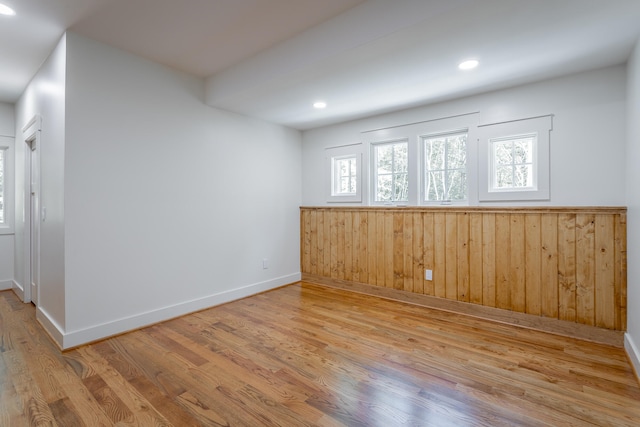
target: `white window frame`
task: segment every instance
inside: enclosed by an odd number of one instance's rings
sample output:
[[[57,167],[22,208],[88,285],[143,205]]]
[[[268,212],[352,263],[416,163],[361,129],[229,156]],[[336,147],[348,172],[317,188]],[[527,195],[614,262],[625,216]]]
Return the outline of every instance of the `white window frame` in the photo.
[[[552,129],[552,115],[493,124],[480,125],[478,146],[479,152],[479,173],[478,177],[480,202],[507,201],[541,201],[550,200],[550,133]],[[494,184],[494,172],[495,164],[493,156],[492,142],[515,139],[536,134],[533,150],[533,174],[534,178],[533,187],[521,188],[497,188]]]
[[[521,191],[534,191],[538,189],[538,175],[539,169],[536,165],[536,159],[538,159],[537,149],[538,145],[538,134],[536,133],[521,135],[512,135],[505,137],[494,138],[489,140],[489,149],[490,175],[489,192]],[[524,187],[498,187],[496,180],[498,165],[496,161],[496,145],[500,143],[507,142],[514,143],[515,140],[531,139],[531,154],[532,158],[530,163],[523,163],[531,165],[532,175],[531,185]],[[515,172],[516,162],[509,165],[512,174]]]
[[[362,143],[348,145],[337,147],[326,148],[325,153],[327,177],[325,181],[328,185],[326,196],[327,202],[332,203],[361,203],[363,191],[362,168]],[[356,172],[355,176],[356,184],[356,193],[340,193],[336,191],[336,161],[353,158],[356,160]]]
[[[4,169],[3,198],[4,221],[0,223],[0,235],[5,234],[13,234],[14,202],[14,182],[13,177],[14,173],[13,162],[13,153],[14,137],[0,136],[0,148],[3,152]]]
[[[366,156],[364,164],[368,169],[368,181],[364,184],[372,187],[366,192],[369,205],[390,206],[443,206],[441,202],[424,202],[424,149],[421,138],[425,136],[453,133],[467,129],[467,201],[454,203],[458,205],[478,204],[477,183],[470,181],[470,177],[475,177],[477,173],[477,128],[479,115],[477,111],[394,126],[361,132],[363,143],[370,148],[364,151]],[[375,183],[374,158],[372,145],[401,140],[408,140],[408,153],[409,195],[408,202],[387,203],[383,202],[375,202]]]
[[[371,190],[370,199],[372,205],[394,206],[402,206],[410,204],[413,198],[412,177],[412,154],[415,150],[411,147],[415,145],[411,143],[410,138],[405,137],[404,137],[387,140],[371,142],[370,145],[370,184]],[[397,144],[400,143],[407,143],[407,177],[408,181],[407,200],[402,200],[380,201],[376,200],[377,181],[376,154],[376,148],[380,146],[387,145]]]
[[[420,160],[421,190],[421,203],[425,205],[468,205],[470,198],[470,177],[469,173],[471,160],[469,155],[470,149],[469,128],[464,128],[462,129],[454,129],[447,131],[420,135],[419,138],[421,151],[420,152]],[[427,179],[426,175],[427,171],[426,160],[426,141],[430,139],[444,136],[461,134],[463,133],[467,135],[466,148],[466,159],[465,170],[467,186],[466,198],[462,200],[445,200],[435,201],[427,200]]]
[[[331,172],[332,176],[331,191],[332,191],[331,195],[335,197],[340,197],[344,196],[348,197],[356,194],[358,185],[357,175],[358,165],[358,155],[354,154],[331,157]],[[351,168],[346,176],[342,176],[340,173],[341,168],[338,167],[339,163],[344,161],[354,162],[355,168],[355,173],[351,175]],[[350,182],[354,181],[354,191],[346,191],[344,192],[340,190],[341,186],[341,180],[346,177]]]

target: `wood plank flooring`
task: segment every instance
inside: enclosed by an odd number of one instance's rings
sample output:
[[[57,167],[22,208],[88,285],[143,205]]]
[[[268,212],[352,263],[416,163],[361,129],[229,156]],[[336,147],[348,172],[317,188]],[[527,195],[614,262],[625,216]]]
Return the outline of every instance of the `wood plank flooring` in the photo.
[[[387,426],[640,426],[640,389],[623,349],[591,343],[307,283],[298,283],[66,352],[60,353],[36,322],[33,305],[23,305],[11,291],[0,292],[0,426]]]

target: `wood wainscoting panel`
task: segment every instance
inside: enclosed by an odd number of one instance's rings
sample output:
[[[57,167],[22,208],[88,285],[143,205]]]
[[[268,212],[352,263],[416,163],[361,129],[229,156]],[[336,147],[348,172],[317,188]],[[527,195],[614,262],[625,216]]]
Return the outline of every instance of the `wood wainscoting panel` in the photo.
[[[626,207],[546,207],[524,208],[447,207],[439,208],[417,207],[301,207],[301,268],[303,274],[370,285],[518,312],[619,331],[626,330]],[[425,280],[425,270],[432,270],[432,280]]]

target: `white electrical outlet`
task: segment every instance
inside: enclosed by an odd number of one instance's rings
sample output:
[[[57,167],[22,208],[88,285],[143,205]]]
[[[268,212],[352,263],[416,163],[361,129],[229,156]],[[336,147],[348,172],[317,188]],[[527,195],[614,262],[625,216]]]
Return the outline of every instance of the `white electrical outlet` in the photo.
[[[266,258],[264,258],[263,261],[263,269],[268,269],[269,267],[269,260]]]
[[[433,277],[433,275],[432,270],[428,269],[426,270],[425,271],[425,280],[432,281]]]

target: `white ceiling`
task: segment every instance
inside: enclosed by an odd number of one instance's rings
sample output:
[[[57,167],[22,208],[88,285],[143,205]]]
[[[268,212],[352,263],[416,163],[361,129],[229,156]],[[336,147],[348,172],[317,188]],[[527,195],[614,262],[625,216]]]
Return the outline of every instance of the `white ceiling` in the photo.
[[[15,102],[50,51],[67,29],[207,80],[207,104],[300,129],[306,129],[370,115],[410,107],[625,62],[640,36],[640,0],[248,0],[0,0],[18,11],[15,17],[0,16],[0,102]],[[481,60],[480,68],[465,73],[457,69],[458,62],[471,57]],[[310,104],[321,99],[328,103],[326,110],[314,110]]]

